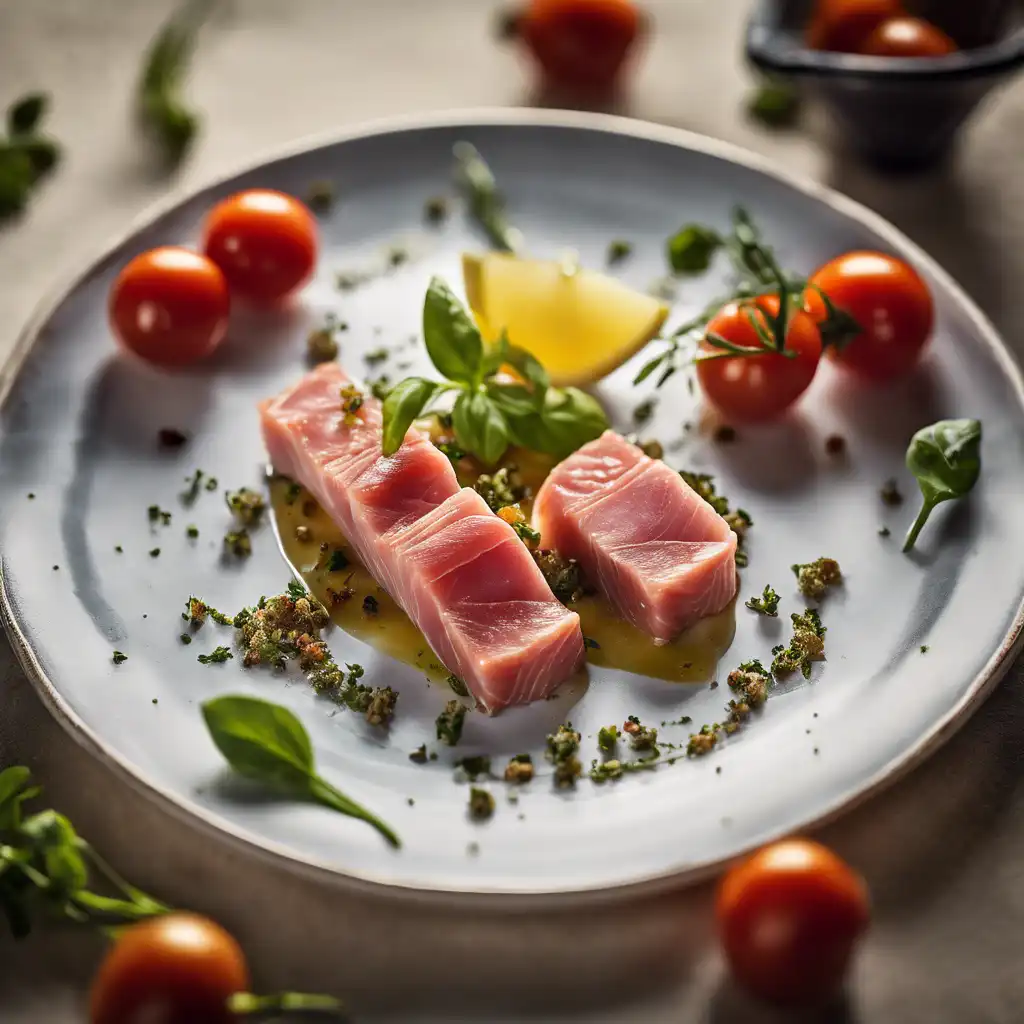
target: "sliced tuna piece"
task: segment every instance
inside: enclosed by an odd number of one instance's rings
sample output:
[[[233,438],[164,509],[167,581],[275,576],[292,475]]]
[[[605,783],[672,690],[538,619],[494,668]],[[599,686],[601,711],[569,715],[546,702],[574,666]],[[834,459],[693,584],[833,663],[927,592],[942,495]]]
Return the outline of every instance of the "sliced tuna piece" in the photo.
[[[538,567],[511,527],[492,513],[476,491],[460,488],[449,460],[420,432],[411,428],[398,452],[387,458],[381,454],[381,404],[368,396],[357,413],[347,419],[341,408],[340,388],[352,383],[335,363],[318,366],[290,389],[260,405],[265,442],[276,470],[302,483],[337,523],[364,564],[415,623],[445,666],[464,681],[475,698],[489,711],[545,697],[580,666],[584,653],[579,618],[554,599]]]
[[[735,555],[737,538],[723,518],[685,483],[678,473],[610,430],[557,465],[537,493],[532,523],[541,534],[542,544],[578,561],[587,577],[624,619],[651,635],[659,643],[668,642],[699,619],[722,610],[734,598],[736,587]]]

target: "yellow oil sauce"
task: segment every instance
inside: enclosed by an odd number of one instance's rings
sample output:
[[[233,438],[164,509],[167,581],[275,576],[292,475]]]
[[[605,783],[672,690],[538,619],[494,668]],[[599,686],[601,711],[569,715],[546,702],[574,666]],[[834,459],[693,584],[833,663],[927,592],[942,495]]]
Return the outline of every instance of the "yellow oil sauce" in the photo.
[[[281,478],[273,478],[270,485],[272,510],[283,550],[290,563],[299,570],[313,594],[325,605],[336,625],[388,655],[421,669],[428,677],[440,681],[448,674],[414,624],[360,563],[342,533],[308,493]],[[599,646],[588,646],[587,659],[593,664],[678,683],[704,683],[711,679],[720,659],[732,642],[735,629],[735,601],[719,614],[704,619],[670,643],[657,646],[649,636],[617,616],[607,602],[597,595],[586,595],[571,605],[580,616],[584,635]],[[514,462],[521,482],[534,494],[555,462],[551,458],[531,452],[514,451],[507,461]],[[465,468],[466,460],[460,465],[459,480],[471,487],[479,473]],[[332,571],[329,565],[334,552],[340,550],[347,564]],[[368,614],[363,605],[368,596],[377,601],[377,614]],[[525,514],[529,517],[532,503],[528,499],[520,503]]]

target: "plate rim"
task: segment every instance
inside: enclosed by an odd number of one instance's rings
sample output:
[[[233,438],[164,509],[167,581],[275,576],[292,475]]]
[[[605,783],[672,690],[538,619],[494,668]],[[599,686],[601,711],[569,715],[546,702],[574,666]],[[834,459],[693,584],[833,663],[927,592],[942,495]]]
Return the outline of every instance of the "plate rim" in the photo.
[[[896,251],[907,254],[937,280],[971,323],[1011,386],[1024,412],[1024,374],[994,325],[949,273],[919,245],[879,214],[859,202],[741,146],[676,127],[611,114],[529,108],[482,107],[456,109],[372,119],[343,128],[312,134],[266,151],[198,184],[176,188],[132,218],[124,229],[96,249],[96,254],[48,289],[26,321],[0,371],[0,410],[4,409],[31,350],[60,304],[138,234],[179,206],[263,166],[361,138],[448,127],[556,127],[594,131],[675,146],[731,162],[768,177],[869,228]],[[625,882],[516,891],[497,889],[428,886],[376,877],[305,855],[230,822],[152,779],[108,743],[73,710],[44,670],[23,631],[9,584],[6,559],[0,558],[0,620],[18,662],[49,712],[75,741],[137,792],[189,827],[282,869],[360,894],[410,902],[459,901],[462,905],[503,910],[552,909],[553,900],[563,907],[645,896],[702,882],[758,846],[787,834],[781,829],[727,857],[711,858],[688,867],[655,872]],[[1001,642],[969,684],[959,701],[911,744],[854,789],[840,794],[824,811],[800,824],[798,831],[818,829],[882,792],[922,763],[964,725],[1007,672],[1024,641],[1024,593]]]

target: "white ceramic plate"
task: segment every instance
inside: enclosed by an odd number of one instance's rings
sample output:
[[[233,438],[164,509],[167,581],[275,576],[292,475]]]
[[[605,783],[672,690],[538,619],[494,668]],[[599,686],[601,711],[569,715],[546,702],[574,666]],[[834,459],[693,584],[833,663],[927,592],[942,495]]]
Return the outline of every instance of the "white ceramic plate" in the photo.
[[[26,668],[51,708],[79,740],[168,805],[273,854],[344,877],[409,889],[511,894],[605,890],[685,876],[838,811],[931,750],[963,719],[1005,669],[1020,631],[1024,570],[1024,521],[1015,508],[1024,490],[1024,414],[1020,376],[990,325],[938,267],[890,226],[849,200],[782,176],[743,152],[688,135],[624,120],[522,111],[392,124],[300,149],[164,208],[87,270],[34,320],[7,375],[0,447],[0,542],[5,622]],[[193,592],[229,610],[282,589],[289,575],[269,528],[258,533],[251,561],[225,567],[218,552],[227,517],[219,495],[204,495],[190,512],[176,502],[186,476],[199,466],[231,488],[259,483],[264,461],[254,404],[302,373],[305,334],[331,309],[349,322],[342,361],[360,373],[363,352],[416,334],[425,285],[435,272],[459,283],[458,254],[486,243],[460,209],[439,231],[423,228],[424,200],[450,191],[451,144],[472,140],[491,163],[534,253],[578,249],[585,265],[601,265],[609,240],[627,237],[636,248],[620,275],[642,288],[663,273],[665,235],[691,219],[724,225],[739,200],[760,220],[786,266],[808,269],[843,251],[864,246],[897,252],[920,268],[936,296],[938,326],[930,354],[914,378],[892,390],[866,391],[824,365],[797,417],[726,446],[695,436],[668,461],[716,474],[722,491],[755,516],[741,599],[771,583],[784,594],[784,617],[774,624],[738,608],[735,640],[720,669],[769,652],[799,604],[788,565],[826,554],[840,559],[848,583],[825,607],[829,658],[808,683],[781,688],[754,726],[710,757],[598,787],[585,778],[573,792],[556,792],[543,772],[512,807],[497,782],[498,812],[485,826],[467,820],[466,787],[453,781],[452,757],[484,751],[499,759],[528,748],[542,764],[543,737],[567,715],[582,732],[585,762],[596,753],[593,733],[631,713],[653,723],[690,714],[695,724],[720,718],[727,688],[680,686],[597,669],[582,700],[561,699],[495,716],[470,715],[461,747],[424,767],[409,762],[407,752],[432,738],[434,718],[450,694],[424,685],[423,675],[338,632],[331,638],[338,660],[362,662],[369,681],[391,683],[403,696],[388,736],[315,696],[298,679],[196,663],[196,654],[226,640],[206,632],[189,648],[178,643],[181,604]],[[242,187],[269,186],[302,195],[319,178],[336,182],[340,201],[324,222],[319,276],[292,313],[235,318],[228,343],[209,365],[170,377],[118,355],[106,324],[110,282],[129,257],[159,243],[195,243],[202,216],[215,200]],[[308,726],[323,774],[397,828],[405,847],[394,852],[367,826],[321,808],[262,797],[228,777],[200,719],[199,703],[226,691],[259,694],[289,705]],[[924,423],[955,414],[984,420],[984,472],[971,499],[940,510],[912,558],[899,554],[898,538],[914,515],[917,491],[902,466],[906,441]],[[412,261],[349,294],[334,289],[334,271],[378,259],[385,246],[412,237]],[[672,440],[700,413],[682,381],[668,385],[646,434]],[[636,362],[603,381],[598,392],[622,429],[645,390],[630,385]],[[680,319],[722,288],[715,276],[685,284],[672,316]],[[181,452],[157,451],[157,430],[184,426],[195,439]],[[879,485],[897,476],[909,500],[895,511],[880,505]],[[151,528],[145,511],[152,502],[175,511],[171,527]],[[847,460],[826,457],[823,440],[834,432],[848,439]],[[189,542],[183,527],[194,520],[203,534]],[[114,647],[130,655],[119,668],[110,663]],[[684,742],[685,727],[662,733]]]

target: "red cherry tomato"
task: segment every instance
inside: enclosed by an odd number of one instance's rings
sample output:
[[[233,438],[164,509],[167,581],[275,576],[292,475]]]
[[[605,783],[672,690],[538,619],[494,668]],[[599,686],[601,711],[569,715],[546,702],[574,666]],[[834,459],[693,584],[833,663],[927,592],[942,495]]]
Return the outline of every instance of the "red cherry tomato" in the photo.
[[[868,379],[885,381],[908,373],[918,361],[931,334],[934,317],[933,301],[927,285],[913,268],[900,259],[879,252],[855,251],[840,256],[821,267],[810,278],[810,283],[824,291],[834,305],[850,314],[861,327],[861,332],[844,346],[827,350],[830,358]],[[805,308],[818,323],[825,319],[825,306],[817,292],[809,288],[805,295]]]
[[[109,316],[113,330],[124,346],[147,361],[163,367],[180,367],[204,358],[216,348],[226,333],[230,301],[227,284],[219,268],[205,257],[180,247],[160,247],[137,256],[122,269],[112,288],[109,301]]]
[[[812,841],[795,839],[772,844],[728,871],[720,883],[716,905],[717,924],[724,952],[736,979],[755,996],[783,1004],[804,1004],[826,999],[840,987],[857,943],[870,921],[869,897],[863,879],[830,850]]]
[[[822,350],[820,334],[814,321],[800,309],[791,309],[786,334],[785,349],[796,354],[792,357],[772,352],[750,356],[729,356],[706,340],[701,343],[697,363],[697,377],[707,398],[729,419],[736,422],[758,422],[774,418],[791,406],[808,387],[815,374]],[[727,341],[745,348],[763,348],[763,343],[747,316],[752,306],[734,302],[725,306],[708,324],[706,332],[718,334]],[[779,302],[777,296],[766,296],[757,300],[758,316],[762,324],[767,324],[763,310],[773,317],[778,312]]]
[[[807,45],[814,49],[853,53],[861,52],[864,43],[874,30],[886,20],[900,16],[903,12],[900,0],[818,0],[807,31]]]
[[[249,974],[243,953],[233,938],[215,922],[195,914],[176,913],[134,924],[122,933],[106,956],[94,980],[90,997],[90,1024],[139,1024],[144,1021],[158,1021],[162,1024],[231,1024],[236,1019],[228,1010],[227,1000],[232,994],[249,990]]]
[[[630,49],[642,28],[641,17],[635,5],[627,0],[531,0],[519,23],[519,31],[549,84],[567,88],[598,91],[610,89],[620,72]]]
[[[205,224],[203,248],[207,256],[221,268],[232,292],[254,304],[267,305],[279,302],[300,287],[313,274],[317,253],[317,231],[315,219],[307,207],[298,200],[283,193],[269,190],[249,190],[232,196],[217,204],[209,214]]]
[[[929,57],[942,56],[955,52],[958,48],[954,40],[932,23],[920,18],[905,16],[887,19],[871,33],[864,43],[860,52],[866,55],[892,57]]]

